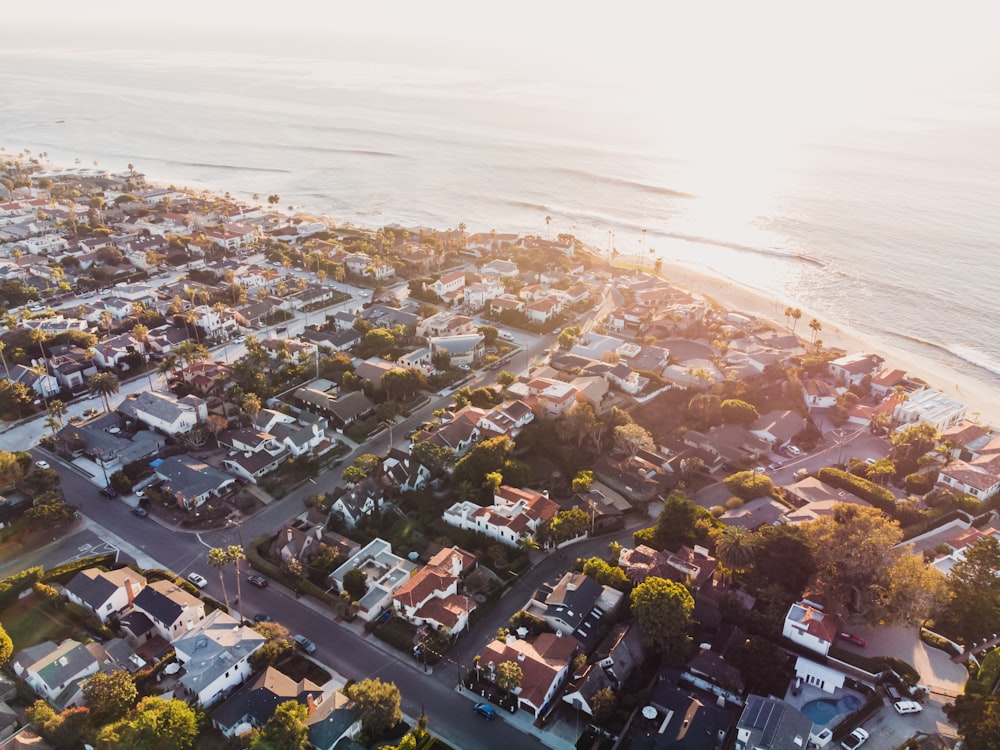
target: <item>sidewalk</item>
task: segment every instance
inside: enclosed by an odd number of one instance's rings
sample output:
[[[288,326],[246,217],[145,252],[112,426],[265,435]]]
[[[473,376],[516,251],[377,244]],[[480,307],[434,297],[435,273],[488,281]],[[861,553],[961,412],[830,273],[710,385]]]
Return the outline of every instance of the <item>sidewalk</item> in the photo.
[[[519,731],[534,736],[547,746],[555,750],[575,750],[575,745],[553,733],[535,726],[535,719],[528,711],[520,710],[513,713],[495,706],[498,717],[516,727]],[[456,685],[455,690],[474,704],[484,700],[482,696],[461,685]]]

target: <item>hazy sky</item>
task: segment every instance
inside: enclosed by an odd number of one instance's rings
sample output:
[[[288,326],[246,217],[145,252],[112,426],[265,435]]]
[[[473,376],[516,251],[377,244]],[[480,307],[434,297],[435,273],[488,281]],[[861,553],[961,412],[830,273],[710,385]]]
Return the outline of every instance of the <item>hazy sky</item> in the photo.
[[[49,0],[43,3],[18,3],[4,9],[7,26],[23,33],[5,36],[5,43],[28,47],[91,43],[102,51],[116,46],[182,50],[216,45],[223,51],[308,57],[315,51],[339,50],[356,61],[383,60],[417,68],[444,63],[522,71],[554,83],[583,80],[619,84],[696,102],[701,91],[731,104],[780,108],[782,117],[827,116],[827,110],[879,108],[886,98],[934,101],[963,85],[969,76],[997,76],[1000,71],[1000,47],[994,40],[998,12],[988,3],[843,2],[834,4],[803,2],[600,2],[548,0],[510,0],[490,4],[465,0],[382,0],[341,2],[326,0],[177,0],[153,6],[128,0]]]

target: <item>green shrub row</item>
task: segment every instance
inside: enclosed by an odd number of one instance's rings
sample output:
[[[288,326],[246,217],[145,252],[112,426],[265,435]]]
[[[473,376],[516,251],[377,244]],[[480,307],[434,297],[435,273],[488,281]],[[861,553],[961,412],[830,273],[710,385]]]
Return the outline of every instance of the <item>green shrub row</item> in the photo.
[[[930,646],[941,650],[953,656],[961,654],[961,650],[956,647],[950,640],[934,632],[922,627],[920,630],[920,637],[923,642]]]
[[[413,652],[416,627],[410,623],[398,617],[394,617],[377,626],[374,631],[375,636],[402,652],[409,655]]]
[[[895,510],[895,498],[891,491],[879,486],[868,480],[838,469],[826,467],[819,470],[818,477],[821,481],[829,485],[849,492],[890,514]]]
[[[115,562],[116,553],[110,552],[103,554],[72,561],[63,564],[46,571],[42,579],[47,582],[54,582],[66,585],[80,571],[93,567],[98,567],[106,569]]]
[[[5,608],[15,602],[22,592],[33,587],[35,583],[41,580],[45,570],[41,566],[37,566],[22,571],[0,581],[0,609]]]

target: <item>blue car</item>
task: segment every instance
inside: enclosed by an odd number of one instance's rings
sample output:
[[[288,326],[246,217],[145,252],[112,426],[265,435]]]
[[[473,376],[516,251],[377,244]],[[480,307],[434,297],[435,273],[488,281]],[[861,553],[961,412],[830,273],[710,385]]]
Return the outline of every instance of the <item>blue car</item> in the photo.
[[[492,720],[496,718],[496,711],[491,705],[484,703],[476,703],[473,709],[475,713],[488,720]]]

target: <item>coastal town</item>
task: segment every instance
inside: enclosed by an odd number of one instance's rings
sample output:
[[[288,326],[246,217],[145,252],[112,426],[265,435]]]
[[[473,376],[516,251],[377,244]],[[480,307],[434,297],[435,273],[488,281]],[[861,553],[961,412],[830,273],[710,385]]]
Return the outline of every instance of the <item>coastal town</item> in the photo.
[[[779,320],[765,320],[678,285],[655,256],[587,246],[544,220],[535,235],[389,225],[374,230],[283,209],[279,194],[239,198],[154,183],[134,167],[60,166],[27,151],[0,157],[0,748],[147,747],[155,734],[177,748],[623,748],[632,750],[842,748],[984,748],[999,735],[1000,433],[959,400],[873,351],[844,351],[823,344],[823,324],[788,306]]]

